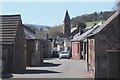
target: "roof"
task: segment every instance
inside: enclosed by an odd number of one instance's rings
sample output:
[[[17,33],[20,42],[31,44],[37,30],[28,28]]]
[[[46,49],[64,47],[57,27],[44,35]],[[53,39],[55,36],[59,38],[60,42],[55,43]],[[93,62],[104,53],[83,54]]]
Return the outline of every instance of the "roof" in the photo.
[[[17,28],[19,24],[20,19],[21,21],[21,16],[19,15],[0,15],[0,40],[1,44],[13,44],[13,43],[15,39]]]
[[[81,30],[81,31],[76,27],[72,28],[71,31],[71,35],[73,38],[80,35],[81,32],[81,34],[91,29],[93,26],[88,26],[90,27],[87,27]]]
[[[64,20],[66,22],[67,21],[71,21],[70,18],[69,13],[68,15],[68,10],[66,10],[66,12]]]
[[[89,26],[87,27],[81,30],[83,30],[83,32],[85,32],[91,29],[93,26]]]
[[[86,39],[82,42],[87,42],[87,37]]]
[[[94,31],[93,31],[91,35],[95,35],[96,34],[106,27],[114,18],[118,17],[118,14],[120,14],[120,11],[116,11],[113,15],[102,24],[101,27],[98,28]]]
[[[24,31],[26,40],[27,39],[37,39],[37,37],[33,32],[28,29],[26,29],[28,28],[24,26]]]
[[[92,28],[81,35],[79,33],[70,41],[82,41],[86,39],[89,34],[90,34],[99,27],[101,27],[99,26],[103,23],[101,22],[99,23]]]
[[[71,33],[77,29],[77,27],[75,27],[71,29]]]
[[[64,42],[64,38],[57,38],[56,40],[56,44],[63,44]]]
[[[36,31],[36,36],[40,39],[47,39],[47,33],[48,35],[49,40],[51,38],[55,36],[52,36],[52,35],[47,32],[49,31]]]

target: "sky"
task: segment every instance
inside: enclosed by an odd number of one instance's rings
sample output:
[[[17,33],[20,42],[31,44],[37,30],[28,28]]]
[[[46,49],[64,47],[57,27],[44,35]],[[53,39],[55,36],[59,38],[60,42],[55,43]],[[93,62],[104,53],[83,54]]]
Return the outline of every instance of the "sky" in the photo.
[[[66,9],[67,10],[68,10],[70,17],[71,18],[85,14],[93,13],[94,12],[107,11],[111,11],[115,4],[115,2],[2,2],[1,6],[2,8],[2,13],[0,13],[1,14],[9,14],[7,15],[16,14],[20,14],[22,19],[22,22],[25,24],[33,24],[42,25],[53,26],[57,25],[62,24],[64,19]]]

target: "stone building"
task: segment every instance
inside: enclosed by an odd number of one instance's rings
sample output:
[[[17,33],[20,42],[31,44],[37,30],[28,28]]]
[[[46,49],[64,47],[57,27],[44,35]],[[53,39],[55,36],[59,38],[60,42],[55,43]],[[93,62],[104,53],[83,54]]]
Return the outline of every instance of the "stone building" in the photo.
[[[108,78],[107,74],[108,75],[111,74],[114,76],[111,78],[118,78],[120,74],[119,70],[120,64],[119,66],[120,62],[118,61],[120,61],[117,57],[120,57],[119,55],[116,56],[116,60],[115,61],[115,56],[118,52],[116,53],[114,52],[114,56],[113,57],[109,55],[111,50],[113,54],[113,51],[118,51],[119,49],[120,51],[120,15],[119,11],[117,11],[107,20],[97,29],[89,35],[88,40],[88,59],[89,59],[88,61],[90,65],[90,72],[92,73],[92,77],[97,78]],[[117,67],[114,66],[118,65],[117,66]],[[110,64],[111,63],[113,64]]]
[[[36,33],[34,33],[25,26],[24,25],[24,29],[26,41],[26,65],[29,66],[40,66],[43,62],[43,56],[44,52],[43,45],[43,40],[42,39],[38,39],[36,35],[34,34]]]
[[[54,38],[53,37],[55,36],[51,36],[51,35],[47,30],[46,28],[45,30],[41,31],[36,30],[36,35],[40,41],[41,44],[39,45],[42,47],[43,53],[43,58],[51,58],[53,55],[54,44],[55,42],[54,43]]]
[[[23,26],[22,22],[21,17],[20,15],[0,15],[0,45],[2,45],[2,68],[3,72],[9,72],[7,73],[11,72],[9,73],[13,72],[22,71],[26,70],[26,63],[25,59],[26,61],[25,52],[25,38]]]

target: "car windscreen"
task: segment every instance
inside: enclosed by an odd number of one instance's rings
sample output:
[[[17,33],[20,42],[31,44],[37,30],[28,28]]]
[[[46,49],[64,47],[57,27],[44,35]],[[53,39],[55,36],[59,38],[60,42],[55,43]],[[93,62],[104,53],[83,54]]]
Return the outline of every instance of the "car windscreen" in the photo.
[[[61,52],[61,54],[69,54],[66,52]]]

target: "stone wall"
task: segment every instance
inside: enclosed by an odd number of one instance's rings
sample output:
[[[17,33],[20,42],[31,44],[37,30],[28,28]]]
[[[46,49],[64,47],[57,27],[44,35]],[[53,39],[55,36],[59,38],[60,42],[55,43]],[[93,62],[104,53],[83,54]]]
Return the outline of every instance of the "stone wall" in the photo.
[[[43,49],[44,51],[43,46],[43,40],[35,39],[28,39],[30,40],[26,40],[26,54],[27,52],[26,58],[27,66],[40,66],[43,62],[43,53],[44,53]]]
[[[34,43],[34,54],[33,52],[31,58],[32,56],[32,64],[31,62],[32,66],[40,66],[43,62],[43,51],[41,51],[41,45],[39,40],[35,40]]]
[[[26,40],[26,66],[31,66],[32,57],[31,57],[34,52],[34,40]]]
[[[7,45],[9,44],[5,45],[6,44],[2,45],[2,71],[5,72],[12,72],[12,68],[13,60],[12,61],[13,53],[13,45]]]
[[[120,50],[108,50],[107,57],[107,78],[115,78],[118,79],[119,78],[120,80]],[[111,79],[111,80],[112,80],[113,79]]]
[[[44,40],[44,58],[48,58],[52,57],[52,48],[51,48],[52,46],[52,42],[48,40]]]
[[[26,70],[26,59],[25,46],[25,38],[24,31],[22,26],[22,22],[20,22],[16,33],[15,41],[13,47],[13,72],[22,71]]]
[[[96,55],[96,67],[95,65],[96,69],[96,78],[106,78],[107,76],[107,50],[115,50],[120,48],[120,26],[118,24],[118,17],[117,17],[113,19],[110,23],[106,25],[107,26],[103,28],[100,32],[95,35],[95,49],[96,53],[95,51]]]
[[[39,40],[40,45],[39,43],[39,45],[40,49],[39,47],[40,51],[40,64],[44,63],[43,62],[44,54],[44,45],[43,40]]]

